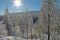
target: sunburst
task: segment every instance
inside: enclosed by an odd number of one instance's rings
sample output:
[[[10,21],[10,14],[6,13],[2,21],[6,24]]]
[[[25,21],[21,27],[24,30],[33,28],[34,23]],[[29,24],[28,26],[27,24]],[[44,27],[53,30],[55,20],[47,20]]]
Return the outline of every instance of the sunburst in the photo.
[[[21,1],[22,3],[22,0],[14,0],[13,3],[14,1],[14,6],[18,7],[22,5]]]

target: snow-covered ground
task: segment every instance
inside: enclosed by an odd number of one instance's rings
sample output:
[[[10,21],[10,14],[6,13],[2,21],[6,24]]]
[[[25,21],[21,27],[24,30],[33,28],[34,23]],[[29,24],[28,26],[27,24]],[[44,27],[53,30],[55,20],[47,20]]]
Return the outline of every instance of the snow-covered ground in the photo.
[[[0,38],[0,40],[40,40],[38,39],[27,39],[15,37],[9,36],[7,37]]]
[[[16,37],[11,36],[5,37],[0,38],[0,40],[47,40],[47,36],[45,35],[44,39],[40,38],[42,39],[27,39]],[[58,38],[54,40],[60,40],[60,36],[59,34],[56,38]],[[50,40],[52,40],[51,38]]]

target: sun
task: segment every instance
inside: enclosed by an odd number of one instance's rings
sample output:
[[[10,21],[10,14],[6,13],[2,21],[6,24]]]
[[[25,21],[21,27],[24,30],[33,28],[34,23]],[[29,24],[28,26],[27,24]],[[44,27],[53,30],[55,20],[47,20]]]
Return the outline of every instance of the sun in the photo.
[[[14,6],[18,7],[22,5],[21,1],[22,3],[22,0],[14,0],[13,3],[14,1]]]

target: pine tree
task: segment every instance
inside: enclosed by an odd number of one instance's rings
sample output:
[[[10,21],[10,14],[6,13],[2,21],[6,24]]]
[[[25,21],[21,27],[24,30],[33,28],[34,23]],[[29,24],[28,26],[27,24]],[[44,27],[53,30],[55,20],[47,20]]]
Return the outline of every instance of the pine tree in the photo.
[[[57,0],[43,0],[43,4],[40,12],[40,30],[43,30],[40,33],[45,33],[46,32],[48,33],[48,40],[50,40],[50,36],[51,36],[51,27],[53,27],[53,24],[54,24],[54,28],[53,29],[54,29],[56,24],[57,24],[55,21],[57,21],[57,20],[55,20],[56,19],[56,12],[58,10],[57,6],[54,4]],[[43,34],[43,36],[45,35]],[[52,22],[52,21],[54,21]],[[56,26],[57,27],[57,26]],[[44,38],[44,37],[43,37]],[[44,39],[43,39],[44,40]]]

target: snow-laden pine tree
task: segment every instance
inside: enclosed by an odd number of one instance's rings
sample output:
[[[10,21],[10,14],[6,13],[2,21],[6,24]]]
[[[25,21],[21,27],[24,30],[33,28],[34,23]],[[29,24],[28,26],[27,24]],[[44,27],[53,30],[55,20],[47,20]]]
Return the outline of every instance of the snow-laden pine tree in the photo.
[[[13,36],[14,34],[15,33],[11,30],[13,30],[12,27],[10,16],[8,11],[8,7],[7,7],[5,12],[4,19],[4,23],[6,24],[6,28],[8,33],[6,34],[9,36]]]
[[[58,12],[58,8],[55,3],[58,1],[56,0],[43,0],[42,4],[42,8],[41,9],[39,19],[40,17],[40,39],[43,40],[57,40],[56,37],[57,33],[57,29],[58,25],[57,26],[58,22],[58,17],[57,16]]]

